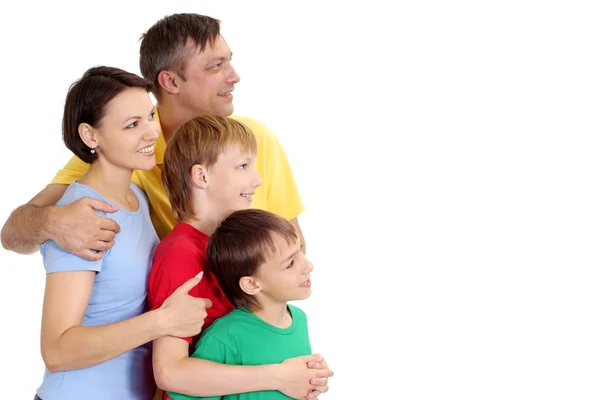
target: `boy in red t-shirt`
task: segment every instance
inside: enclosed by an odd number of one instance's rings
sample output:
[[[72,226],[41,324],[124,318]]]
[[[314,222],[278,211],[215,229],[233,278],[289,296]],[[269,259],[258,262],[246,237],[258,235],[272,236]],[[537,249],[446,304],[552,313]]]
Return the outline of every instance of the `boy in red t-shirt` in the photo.
[[[208,240],[223,218],[233,211],[249,208],[256,188],[261,185],[261,180],[254,166],[257,150],[256,140],[252,132],[242,123],[230,118],[214,116],[203,116],[192,119],[179,128],[170,139],[165,154],[161,179],[175,216],[179,222],[168,236],[163,239],[156,249],[149,280],[148,299],[151,310],[160,307],[166,298],[185,281],[203,271]],[[316,355],[291,358],[279,364],[255,366],[232,366],[189,357],[191,346],[199,337],[180,338],[168,336],[155,340],[153,346],[153,364],[156,383],[163,390],[198,396],[217,396],[263,390],[278,390],[293,398],[314,398],[327,389],[327,380],[332,374],[322,356]],[[189,291],[190,296],[209,299],[212,305],[206,309],[205,329],[216,319],[223,316],[233,309],[213,275],[206,274],[200,283]]]

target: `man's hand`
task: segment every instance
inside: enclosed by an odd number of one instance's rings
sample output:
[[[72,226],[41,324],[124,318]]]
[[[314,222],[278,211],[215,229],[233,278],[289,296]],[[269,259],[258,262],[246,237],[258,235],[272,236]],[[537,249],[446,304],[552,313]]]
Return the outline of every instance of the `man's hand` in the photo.
[[[323,357],[318,354],[307,356],[303,356],[287,359],[280,364],[281,368],[280,373],[277,378],[279,382],[279,391],[290,397],[297,399],[305,398],[314,399],[320,394],[328,391],[328,378],[332,376],[334,372],[330,371]],[[310,364],[314,368],[309,368]]]
[[[109,213],[115,212],[119,209],[100,200],[84,197],[66,206],[52,208],[50,219],[50,237],[64,250],[91,261],[102,259],[105,251],[115,244],[115,236],[120,230],[119,225],[113,220],[97,215],[93,210]]]
[[[174,291],[164,302],[160,308],[167,312],[166,325],[166,334],[172,336],[185,338],[195,336],[200,333],[207,315],[206,309],[212,307],[212,302],[208,299],[192,297],[187,293],[194,287],[199,284],[203,275],[202,271],[196,276],[191,278]]]

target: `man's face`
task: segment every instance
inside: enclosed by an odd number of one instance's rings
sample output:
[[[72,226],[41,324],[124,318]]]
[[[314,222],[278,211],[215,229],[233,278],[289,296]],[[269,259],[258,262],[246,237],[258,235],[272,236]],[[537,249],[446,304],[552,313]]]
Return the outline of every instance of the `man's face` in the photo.
[[[206,115],[217,115],[226,117],[233,113],[233,95],[234,85],[241,80],[231,64],[232,53],[222,36],[218,36],[212,46],[209,41],[203,52],[194,54],[185,64],[184,69],[186,80],[180,82],[180,97],[181,105],[189,110],[193,116]]]

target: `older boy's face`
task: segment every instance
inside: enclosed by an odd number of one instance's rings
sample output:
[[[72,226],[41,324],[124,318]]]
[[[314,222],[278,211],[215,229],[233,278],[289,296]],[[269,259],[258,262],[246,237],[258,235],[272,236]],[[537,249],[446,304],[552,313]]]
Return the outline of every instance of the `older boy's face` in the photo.
[[[241,79],[231,64],[232,53],[222,36],[218,36],[213,46],[208,42],[203,52],[196,54],[186,62],[185,67],[186,80],[180,84],[180,98],[183,106],[189,109],[194,116],[208,115],[230,116],[233,112],[233,93],[234,87]]]
[[[311,293],[311,287],[310,274],[313,269],[313,265],[305,256],[301,249],[299,239],[290,244],[284,238],[274,233],[273,237],[277,251],[268,255],[265,263],[261,265],[255,276],[256,283],[260,286],[261,291],[265,296],[265,298],[277,303],[284,303],[290,301],[307,299]]]
[[[256,155],[241,152],[239,144],[230,147],[220,155],[217,161],[206,173],[206,177],[208,184],[206,191],[207,198],[211,203],[210,207],[224,217],[227,213],[242,209],[246,209],[250,207],[252,202],[252,198],[258,188],[262,183],[254,165],[256,160]]]

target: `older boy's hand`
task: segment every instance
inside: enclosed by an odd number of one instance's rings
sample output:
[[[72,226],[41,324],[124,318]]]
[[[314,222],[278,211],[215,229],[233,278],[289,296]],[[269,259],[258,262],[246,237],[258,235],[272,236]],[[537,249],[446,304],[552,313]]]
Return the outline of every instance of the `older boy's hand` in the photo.
[[[308,393],[307,399],[317,399],[320,394],[326,392],[328,389],[328,377],[334,376],[334,372],[330,370],[327,363],[324,358],[320,354],[315,354],[320,357],[321,361],[312,361],[307,364],[308,368],[315,369],[322,371],[324,375],[328,376],[317,378],[319,377],[312,378],[310,382],[311,384],[316,386],[316,388]]]
[[[314,399],[317,395],[328,391],[327,381],[330,376],[333,376],[333,372],[329,370],[326,363],[324,364],[324,358],[318,354],[307,356],[303,356],[287,359],[281,363],[281,370],[277,377],[278,385],[277,390],[292,398],[299,399],[305,398],[309,396]],[[309,364],[314,366],[320,368],[309,368]]]

